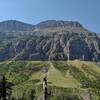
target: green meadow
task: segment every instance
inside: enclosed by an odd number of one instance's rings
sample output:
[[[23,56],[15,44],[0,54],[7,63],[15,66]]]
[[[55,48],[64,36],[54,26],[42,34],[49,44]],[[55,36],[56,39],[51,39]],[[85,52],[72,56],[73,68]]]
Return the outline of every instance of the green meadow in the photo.
[[[49,96],[48,94],[48,100],[100,100],[100,65],[95,62],[92,62],[75,60],[73,61],[8,61],[0,62],[0,74],[5,76],[8,82],[10,82],[13,84],[11,90],[11,100],[35,100],[31,97],[34,95],[36,100],[42,100],[40,99],[43,94],[43,89],[42,85],[43,79],[47,75],[48,87]]]

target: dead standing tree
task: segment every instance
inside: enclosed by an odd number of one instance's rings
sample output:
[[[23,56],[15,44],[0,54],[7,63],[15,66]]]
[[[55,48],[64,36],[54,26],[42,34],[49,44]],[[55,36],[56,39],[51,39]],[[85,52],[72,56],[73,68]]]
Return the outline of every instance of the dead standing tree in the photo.
[[[43,80],[43,100],[47,100],[48,96],[48,87],[47,82],[47,78],[46,76]]]

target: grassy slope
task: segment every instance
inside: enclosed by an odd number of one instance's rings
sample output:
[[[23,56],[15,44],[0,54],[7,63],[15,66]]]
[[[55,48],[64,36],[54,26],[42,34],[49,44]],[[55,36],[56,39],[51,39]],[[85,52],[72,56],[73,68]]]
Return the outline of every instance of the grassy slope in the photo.
[[[77,80],[74,79],[71,75],[67,74],[67,73],[66,71],[66,76],[63,76],[62,72],[61,74],[61,71],[54,67],[52,63],[51,62],[51,66],[48,73],[48,81],[52,83],[52,85],[63,87],[68,87],[73,88],[77,87],[78,83]]]
[[[87,82],[88,77],[91,80],[95,80],[99,78],[100,79],[98,76],[100,75],[100,67],[96,65],[96,63],[91,62],[87,62],[81,61],[75,60],[77,61],[71,61],[67,62],[65,61],[61,61],[51,62],[53,63],[46,61],[24,61],[26,62],[20,61],[12,61],[0,62],[0,73],[2,73],[3,72],[8,80],[9,81],[14,83],[16,85],[13,88],[13,94],[17,99],[23,97],[23,93],[25,95],[27,99],[25,100],[29,100],[30,91],[34,88],[36,89],[36,96],[41,95],[41,93],[42,89],[40,87],[38,90],[38,85],[39,87],[42,83],[43,77],[45,76],[44,71],[46,69],[48,69],[47,78],[48,76],[48,82],[50,86],[55,86],[61,88],[59,87],[66,88],[76,88],[81,90],[85,88],[82,88],[81,85],[81,77],[84,78],[85,82]],[[80,75],[80,73],[81,73],[83,74]],[[86,87],[85,90],[87,89]],[[79,77],[78,75],[79,74]]]

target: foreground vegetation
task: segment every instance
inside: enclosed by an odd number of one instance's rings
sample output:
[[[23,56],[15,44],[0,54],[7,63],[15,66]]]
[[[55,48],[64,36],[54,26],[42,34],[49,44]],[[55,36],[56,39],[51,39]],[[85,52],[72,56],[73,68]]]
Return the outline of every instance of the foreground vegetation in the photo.
[[[11,100],[34,100],[33,98],[34,96],[36,100],[39,100],[43,94],[42,83],[44,76],[45,78],[45,74],[47,75],[48,83],[48,90],[49,94],[48,96],[49,100],[100,100],[100,67],[97,63],[91,62],[80,61],[76,60],[77,61],[51,61],[53,62],[45,61],[10,61],[0,62],[0,74],[5,76],[8,82],[14,83],[13,84],[11,91]]]

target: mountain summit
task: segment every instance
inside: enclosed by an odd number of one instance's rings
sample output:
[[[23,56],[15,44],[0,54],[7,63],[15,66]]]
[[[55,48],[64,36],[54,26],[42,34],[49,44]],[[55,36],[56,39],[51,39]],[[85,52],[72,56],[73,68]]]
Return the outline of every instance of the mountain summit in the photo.
[[[76,22],[72,21],[64,21],[58,20],[60,21],[54,20],[48,20],[46,21],[41,22],[35,26],[38,26],[36,27],[43,28],[48,28],[61,27],[61,28],[68,27],[79,27],[83,28],[83,27],[79,22],[75,21]]]
[[[10,31],[8,32],[13,31],[32,31],[34,28],[34,26],[30,24],[26,24],[26,23],[14,20],[8,20],[6,21],[0,22],[0,31]]]
[[[55,20],[49,20],[41,22],[35,25],[33,25],[22,22],[15,20],[8,20],[6,21],[0,22],[0,29],[1,33],[3,31],[11,32],[12,31],[27,31],[42,30],[50,30],[48,29],[57,30],[65,30],[75,32],[85,32],[89,31],[85,29],[79,22],[75,21],[69,21]]]

